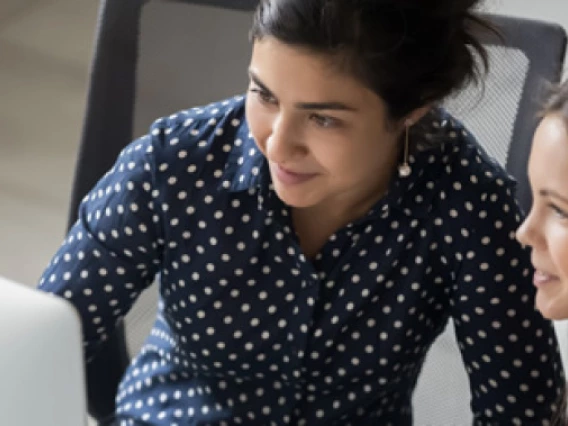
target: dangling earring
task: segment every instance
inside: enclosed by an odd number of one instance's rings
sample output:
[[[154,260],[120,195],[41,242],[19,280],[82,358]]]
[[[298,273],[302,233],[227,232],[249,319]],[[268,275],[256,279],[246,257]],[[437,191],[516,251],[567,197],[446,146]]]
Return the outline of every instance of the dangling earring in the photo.
[[[408,162],[409,140],[409,131],[412,124],[411,120],[406,120],[405,125],[405,139],[404,150],[403,163],[398,166],[398,172],[400,177],[408,177],[412,171],[410,166]]]

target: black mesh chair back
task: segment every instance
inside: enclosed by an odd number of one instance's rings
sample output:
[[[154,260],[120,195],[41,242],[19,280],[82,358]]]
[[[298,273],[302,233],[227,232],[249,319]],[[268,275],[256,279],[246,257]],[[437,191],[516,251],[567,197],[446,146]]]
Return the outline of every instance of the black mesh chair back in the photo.
[[[70,226],[76,219],[77,207],[84,195],[112,165],[120,150],[133,139],[144,134],[154,119],[190,107],[225,98],[246,91],[246,71],[250,55],[248,32],[257,0],[202,0],[198,1],[132,0],[101,0],[99,23],[92,66],[87,108],[77,163],[69,217]],[[470,87],[447,102],[447,107],[468,125],[486,147],[519,181],[519,198],[526,209],[530,199],[525,173],[531,138],[536,125],[537,96],[543,80],[557,80],[563,59],[566,37],[561,27],[545,23],[501,17],[493,17],[504,33],[504,43],[489,41],[492,69],[484,94]],[[94,361],[87,368],[89,412],[102,426],[113,423],[115,390],[132,354],[138,351],[154,320],[158,301],[156,284],[142,295],[124,321],[104,345]],[[459,404],[447,413],[445,421],[439,421],[441,408],[458,399],[452,388],[461,386],[466,411],[469,398],[467,380],[451,334],[445,333],[434,345],[429,355],[414,399],[417,424],[463,424],[463,410],[459,422],[453,422],[453,413],[463,409]],[[451,393],[451,398],[437,403],[433,395],[443,390]],[[447,366],[455,365],[457,375],[448,374]],[[450,381],[457,377],[456,383],[441,382],[443,377]]]

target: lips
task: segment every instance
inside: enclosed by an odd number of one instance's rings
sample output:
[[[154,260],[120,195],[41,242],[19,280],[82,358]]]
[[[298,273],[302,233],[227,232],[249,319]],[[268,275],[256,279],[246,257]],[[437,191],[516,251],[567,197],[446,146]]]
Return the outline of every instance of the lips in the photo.
[[[536,287],[540,287],[548,284],[554,281],[558,280],[558,277],[554,275],[548,273],[537,269],[534,274],[533,281],[533,282]]]
[[[274,166],[274,171],[277,179],[284,184],[289,185],[295,185],[303,183],[317,176],[317,173],[302,173],[293,171],[286,169],[276,163]]]

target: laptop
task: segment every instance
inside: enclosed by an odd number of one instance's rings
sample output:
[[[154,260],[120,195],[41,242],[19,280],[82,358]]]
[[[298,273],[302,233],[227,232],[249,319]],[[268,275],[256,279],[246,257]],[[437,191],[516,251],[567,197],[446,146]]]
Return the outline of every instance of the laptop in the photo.
[[[72,305],[60,298],[0,277],[0,421],[1,425],[20,426],[87,426],[85,378],[80,320]]]

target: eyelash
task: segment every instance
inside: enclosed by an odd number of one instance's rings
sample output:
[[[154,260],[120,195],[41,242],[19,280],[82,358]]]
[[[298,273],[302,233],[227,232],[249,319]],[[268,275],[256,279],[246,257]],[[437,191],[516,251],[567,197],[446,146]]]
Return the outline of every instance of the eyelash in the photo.
[[[309,116],[316,124],[317,126],[325,129],[328,128],[332,128],[337,126],[338,124],[338,120],[334,119],[334,118],[317,114],[313,114]]]
[[[276,102],[275,98],[268,92],[262,89],[258,88],[252,88],[251,87],[250,92],[255,93],[258,98],[262,103],[269,104],[275,104]]]
[[[318,114],[311,114],[310,119],[314,121],[318,127],[325,129],[334,127],[338,126],[339,122],[338,120],[332,117],[327,116]],[[274,97],[268,92],[260,88],[251,88],[250,92],[254,93],[263,104],[273,105],[277,103]]]
[[[554,212],[557,215],[562,219],[568,219],[568,213],[564,211],[555,205],[553,204],[549,204],[549,206]]]

